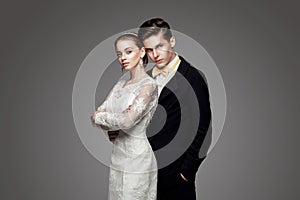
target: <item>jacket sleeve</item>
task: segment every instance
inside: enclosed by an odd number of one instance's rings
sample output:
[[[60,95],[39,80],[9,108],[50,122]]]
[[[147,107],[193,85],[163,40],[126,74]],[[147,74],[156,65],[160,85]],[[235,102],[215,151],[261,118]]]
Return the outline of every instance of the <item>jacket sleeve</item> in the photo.
[[[189,77],[191,77],[190,81],[189,81],[197,97],[198,101],[199,110],[200,114],[197,132],[191,144],[185,153],[185,157],[181,166],[181,173],[189,180],[194,180],[198,169],[200,165],[205,158],[207,152],[204,153],[206,154],[199,159],[199,153],[205,139],[208,133],[208,129],[210,125],[211,121],[211,113],[209,97],[209,93],[207,85],[204,79],[200,73],[196,68],[190,67],[187,72]]]

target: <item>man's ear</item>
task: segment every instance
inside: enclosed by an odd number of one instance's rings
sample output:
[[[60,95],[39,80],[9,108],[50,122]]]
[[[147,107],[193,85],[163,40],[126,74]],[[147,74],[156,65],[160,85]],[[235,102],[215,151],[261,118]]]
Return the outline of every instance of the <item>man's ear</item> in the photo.
[[[174,36],[173,35],[170,39],[170,42],[172,49],[175,45],[176,41]]]

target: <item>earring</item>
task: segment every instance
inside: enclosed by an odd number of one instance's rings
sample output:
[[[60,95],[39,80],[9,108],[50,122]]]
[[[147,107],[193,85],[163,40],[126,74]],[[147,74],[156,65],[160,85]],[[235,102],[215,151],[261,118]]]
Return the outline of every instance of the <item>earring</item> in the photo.
[[[140,66],[143,66],[143,59],[141,57],[139,62]]]

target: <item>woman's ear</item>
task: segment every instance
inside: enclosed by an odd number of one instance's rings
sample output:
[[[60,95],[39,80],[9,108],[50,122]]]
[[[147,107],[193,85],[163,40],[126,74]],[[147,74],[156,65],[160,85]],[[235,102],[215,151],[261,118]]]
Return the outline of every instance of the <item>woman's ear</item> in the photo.
[[[144,47],[142,47],[141,50],[141,58],[143,58],[145,56],[146,52]]]

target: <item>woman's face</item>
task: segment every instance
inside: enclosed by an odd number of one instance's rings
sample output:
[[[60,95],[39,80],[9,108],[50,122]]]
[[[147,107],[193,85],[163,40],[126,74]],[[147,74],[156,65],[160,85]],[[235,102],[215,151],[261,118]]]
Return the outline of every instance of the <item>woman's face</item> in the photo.
[[[118,58],[118,60],[122,67],[123,68],[128,71],[130,71],[136,67],[139,63],[140,59],[145,55],[145,51],[144,48],[140,49],[138,47],[133,40],[127,39],[122,39],[124,40],[119,40],[116,45],[116,51]]]

